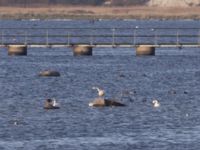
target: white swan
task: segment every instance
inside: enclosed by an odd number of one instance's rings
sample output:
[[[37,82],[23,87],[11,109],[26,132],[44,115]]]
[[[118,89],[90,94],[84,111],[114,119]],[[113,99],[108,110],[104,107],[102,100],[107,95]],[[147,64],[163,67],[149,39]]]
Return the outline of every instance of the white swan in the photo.
[[[160,107],[160,104],[158,100],[153,100],[152,103],[153,103],[153,107],[158,108],[156,107]]]
[[[93,87],[92,89],[94,89],[98,91],[98,96],[103,97],[105,95],[105,91],[104,90],[97,87]]]

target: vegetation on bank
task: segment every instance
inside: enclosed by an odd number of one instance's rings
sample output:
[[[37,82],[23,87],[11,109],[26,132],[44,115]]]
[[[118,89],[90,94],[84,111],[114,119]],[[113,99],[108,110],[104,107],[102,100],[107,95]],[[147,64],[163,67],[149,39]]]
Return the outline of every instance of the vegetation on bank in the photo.
[[[197,7],[192,8],[194,9],[188,8],[170,8],[148,7],[137,6],[121,7],[100,7],[84,6],[86,7],[80,6],[67,7],[61,6],[56,6],[52,7],[48,7],[41,8],[43,7],[35,8],[25,8],[21,9],[21,7],[15,7],[15,9],[12,8],[14,7],[1,7],[0,10],[0,18],[3,19],[200,19],[200,9]]]

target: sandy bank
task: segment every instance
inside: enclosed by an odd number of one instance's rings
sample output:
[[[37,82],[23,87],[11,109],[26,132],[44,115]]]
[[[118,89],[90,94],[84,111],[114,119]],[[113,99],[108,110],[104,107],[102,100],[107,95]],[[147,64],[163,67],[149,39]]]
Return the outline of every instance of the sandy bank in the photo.
[[[200,11],[199,7],[189,8],[191,7],[180,8],[172,7],[174,8],[170,8],[148,7],[95,7],[87,6],[83,7],[79,6],[74,7],[70,7],[56,6],[54,7],[50,6],[52,7],[30,8],[8,7],[0,7],[0,18],[3,19],[33,19],[31,18],[40,19],[93,19],[97,18],[108,19],[200,19]]]

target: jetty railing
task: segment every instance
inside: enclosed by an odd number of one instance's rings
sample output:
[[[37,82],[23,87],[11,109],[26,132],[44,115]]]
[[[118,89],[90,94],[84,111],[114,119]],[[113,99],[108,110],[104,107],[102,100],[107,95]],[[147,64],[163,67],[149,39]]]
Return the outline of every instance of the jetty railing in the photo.
[[[116,28],[93,28],[87,27],[89,28],[0,28],[0,46],[3,47],[11,45],[24,45],[32,47],[67,47],[77,45],[89,45],[93,47],[136,47],[140,45],[150,45],[156,47],[200,47],[200,28],[141,28],[137,27],[131,28],[124,28],[120,27]]]

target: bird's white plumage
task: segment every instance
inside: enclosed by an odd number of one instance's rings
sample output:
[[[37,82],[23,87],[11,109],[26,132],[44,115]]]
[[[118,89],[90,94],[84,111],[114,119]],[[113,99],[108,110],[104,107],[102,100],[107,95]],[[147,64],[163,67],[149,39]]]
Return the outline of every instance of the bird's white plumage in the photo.
[[[153,100],[152,103],[153,103],[153,107],[157,107],[155,108],[160,107],[160,104],[158,100]]]
[[[55,99],[53,99],[53,103],[51,104],[55,107],[58,107],[59,106],[59,102],[58,104]]]
[[[93,107],[93,103],[89,103],[89,106],[92,107]]]
[[[102,97],[103,96],[105,95],[105,91],[104,90],[97,87],[95,87],[91,88],[97,90],[98,94],[98,96]]]

